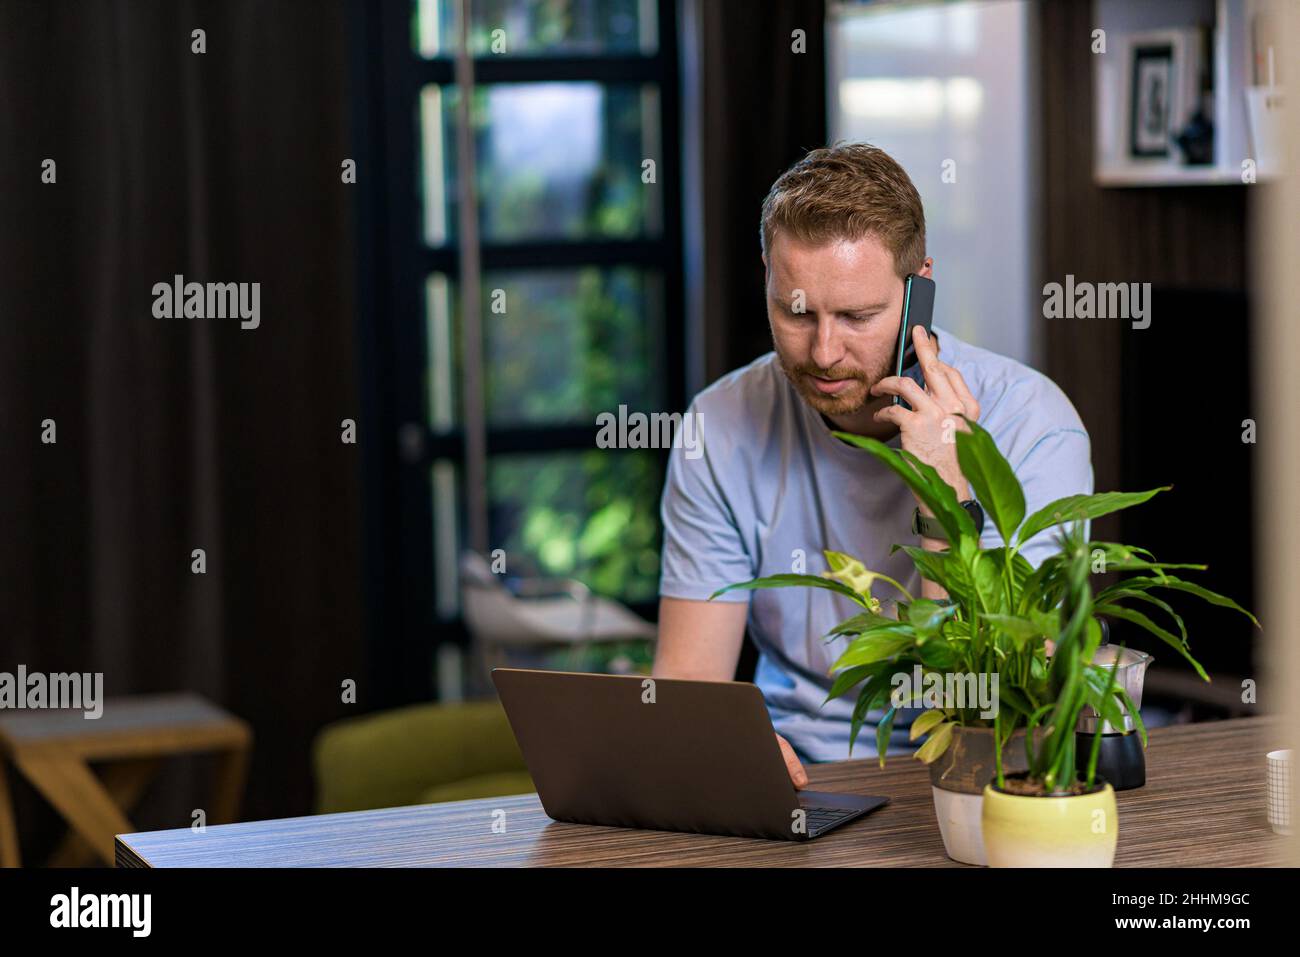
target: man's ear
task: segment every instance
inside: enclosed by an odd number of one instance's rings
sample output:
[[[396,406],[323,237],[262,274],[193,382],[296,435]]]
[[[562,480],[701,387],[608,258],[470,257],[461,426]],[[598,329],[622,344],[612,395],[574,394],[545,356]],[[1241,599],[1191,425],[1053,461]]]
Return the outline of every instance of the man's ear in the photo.
[[[929,279],[933,279],[933,270],[934,260],[930,257],[926,257],[921,268],[916,275]]]

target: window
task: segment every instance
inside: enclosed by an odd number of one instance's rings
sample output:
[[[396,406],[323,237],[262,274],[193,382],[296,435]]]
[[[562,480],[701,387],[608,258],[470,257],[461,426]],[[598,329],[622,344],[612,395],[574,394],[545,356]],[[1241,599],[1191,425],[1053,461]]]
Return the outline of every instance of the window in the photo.
[[[384,185],[371,187],[359,235],[384,239],[363,252],[363,333],[371,350],[373,419],[379,432],[401,438],[372,461],[369,500],[386,531],[367,554],[392,549],[371,582],[391,606],[396,589],[405,630],[454,621],[458,614],[457,556],[470,542],[467,512],[485,498],[487,550],[504,549],[508,574],[580,577],[595,590],[638,605],[655,600],[660,537],[658,510],[666,452],[596,449],[596,415],[603,411],[681,409],[685,404],[674,0],[473,0],[469,30],[475,77],[469,110],[474,149],[480,257],[480,367],[465,368],[460,284],[457,44],[455,0],[415,0],[401,18],[393,5],[357,5],[354,23],[367,33],[365,62],[374,86],[358,117],[358,132],[375,150]],[[464,402],[466,386],[480,390],[486,457],[485,489],[466,488],[466,456],[473,427]]]

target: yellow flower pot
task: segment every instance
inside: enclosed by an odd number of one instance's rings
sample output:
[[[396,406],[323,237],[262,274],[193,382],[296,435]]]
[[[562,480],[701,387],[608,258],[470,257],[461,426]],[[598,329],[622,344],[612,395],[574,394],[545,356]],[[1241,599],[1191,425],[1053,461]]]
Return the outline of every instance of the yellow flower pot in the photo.
[[[1112,867],[1117,843],[1118,825],[1116,802],[1112,785],[1104,782],[1090,793],[1074,796],[1030,796],[1011,794],[998,790],[993,782],[985,787],[982,814],[982,831],[988,864],[992,867]]]

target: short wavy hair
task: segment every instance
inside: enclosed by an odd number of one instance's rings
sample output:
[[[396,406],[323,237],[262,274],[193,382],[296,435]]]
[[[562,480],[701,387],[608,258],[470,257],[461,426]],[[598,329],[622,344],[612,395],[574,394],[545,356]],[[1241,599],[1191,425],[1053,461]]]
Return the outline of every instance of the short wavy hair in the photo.
[[[920,195],[904,169],[882,149],[865,143],[840,142],[826,148],[814,149],[784,172],[773,184],[762,205],[760,239],[762,251],[766,254],[778,229],[807,244],[820,245],[839,240],[855,241],[869,234],[877,236],[893,255],[896,270],[900,278],[921,269],[925,258],[925,219]]]

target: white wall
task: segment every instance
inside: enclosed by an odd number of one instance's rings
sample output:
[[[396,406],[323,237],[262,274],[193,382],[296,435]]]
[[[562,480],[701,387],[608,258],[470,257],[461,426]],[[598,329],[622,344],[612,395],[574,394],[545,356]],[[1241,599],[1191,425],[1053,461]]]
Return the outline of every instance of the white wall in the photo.
[[[935,322],[968,341],[1032,364],[1036,364],[1035,317],[1041,315],[1041,289],[1037,291],[1033,210],[1037,191],[1033,146],[1037,104],[1031,86],[1031,8],[1024,0],[973,1],[941,4],[832,4],[828,12],[828,119],[831,138],[868,142],[887,150],[909,172],[921,195],[926,209],[928,253],[935,258],[936,301]],[[943,182],[944,163],[951,159],[956,182]]]

